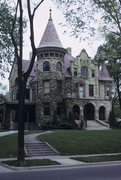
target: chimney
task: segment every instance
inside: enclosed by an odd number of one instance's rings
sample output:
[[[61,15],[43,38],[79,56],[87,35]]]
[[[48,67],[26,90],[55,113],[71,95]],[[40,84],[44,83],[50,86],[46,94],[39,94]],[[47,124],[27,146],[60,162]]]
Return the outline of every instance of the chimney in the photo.
[[[70,56],[72,54],[72,50],[71,47],[69,47],[67,48],[67,52]]]

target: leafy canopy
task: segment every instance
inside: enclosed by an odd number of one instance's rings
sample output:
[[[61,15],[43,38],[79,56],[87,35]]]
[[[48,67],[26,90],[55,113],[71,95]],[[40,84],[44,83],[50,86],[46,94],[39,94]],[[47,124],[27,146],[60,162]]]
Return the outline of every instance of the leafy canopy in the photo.
[[[101,26],[101,31],[103,26],[103,31],[108,31],[106,32],[112,31],[117,32],[119,36],[121,33],[121,0],[64,0],[55,0],[55,1],[58,5],[59,9],[61,7],[63,11],[63,13],[69,26],[70,26],[72,30],[71,33],[75,35],[77,37],[81,35],[82,36],[83,36],[82,31],[85,35],[85,32],[90,32],[90,35],[94,35],[94,31],[95,32],[100,29]]]

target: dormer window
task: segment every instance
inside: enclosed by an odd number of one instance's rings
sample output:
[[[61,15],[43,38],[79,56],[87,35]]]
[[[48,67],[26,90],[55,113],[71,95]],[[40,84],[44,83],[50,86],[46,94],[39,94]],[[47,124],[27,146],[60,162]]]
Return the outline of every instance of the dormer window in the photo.
[[[50,63],[47,61],[46,60],[43,64],[43,71],[50,71]]]
[[[86,66],[82,66],[81,69],[81,76],[84,77],[88,77],[88,68]]]

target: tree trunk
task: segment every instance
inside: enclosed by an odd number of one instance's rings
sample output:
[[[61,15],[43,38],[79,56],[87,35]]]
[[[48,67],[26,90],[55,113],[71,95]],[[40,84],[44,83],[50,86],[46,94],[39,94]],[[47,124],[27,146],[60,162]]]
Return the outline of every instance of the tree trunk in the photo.
[[[25,163],[25,159],[24,148],[24,128],[25,112],[25,94],[26,84],[25,79],[22,83],[21,85],[20,83],[19,90],[20,88],[19,93],[19,104],[18,119],[18,154],[17,159],[18,161],[21,165]]]
[[[118,96],[119,102],[120,111],[121,109],[121,98],[120,87],[119,82],[120,84],[120,79],[118,74],[117,73],[116,80],[116,84]]]

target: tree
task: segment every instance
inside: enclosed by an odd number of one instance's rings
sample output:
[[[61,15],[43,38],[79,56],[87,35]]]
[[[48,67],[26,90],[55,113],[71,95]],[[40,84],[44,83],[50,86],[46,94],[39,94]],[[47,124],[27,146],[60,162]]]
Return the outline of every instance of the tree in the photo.
[[[18,121],[18,154],[17,159],[20,164],[21,164],[25,163],[24,148],[24,116],[25,96],[26,84],[29,76],[33,67],[36,55],[36,50],[34,38],[34,18],[36,11],[42,3],[45,0],[40,0],[36,6],[35,6],[32,11],[31,3],[33,3],[29,0],[27,0],[27,3],[28,21],[30,29],[30,41],[32,52],[32,54],[29,66],[27,71],[23,73],[22,70],[23,51],[23,33],[24,23],[24,19],[23,15],[24,9],[23,1],[21,0],[17,0],[16,3],[16,7],[14,19],[12,22],[12,28],[11,35],[13,46],[14,44],[16,61],[18,68],[18,88],[19,100]],[[17,19],[18,16],[19,18],[19,27],[18,31],[19,35],[19,39],[20,40],[16,41],[15,32],[15,30]]]
[[[109,119],[110,127],[112,128],[116,128],[115,115],[114,108],[114,104],[112,102],[112,108],[109,115]]]
[[[114,94],[118,97],[120,108],[121,110],[121,36],[119,36],[115,33],[110,33],[106,35],[106,43],[102,45],[98,48],[97,53],[95,57],[95,58],[98,62],[100,64],[106,63],[109,71],[114,81],[114,87],[113,92],[117,92]]]
[[[7,90],[7,86],[2,84],[1,82],[0,84],[0,94],[5,94],[5,93]]]
[[[98,26],[96,27],[95,27],[97,22],[99,26],[99,22],[102,24],[101,22],[103,21],[103,30],[110,31],[112,31],[121,36],[121,0],[85,0],[65,0],[67,1],[59,0],[55,0],[55,1],[60,9],[60,5],[63,10],[64,15],[68,24],[71,28],[72,30],[72,34],[76,35],[76,37],[80,36],[80,34],[82,38],[82,32],[86,33],[84,32],[87,30],[91,30],[91,34],[92,36],[97,28],[98,30]],[[89,31],[88,31],[88,35],[89,35]]]
[[[0,53],[0,76],[3,77],[4,77],[5,73],[8,72],[13,62],[14,58],[14,47],[12,43],[11,36],[12,23],[14,18],[14,13],[15,9],[8,5],[9,2],[5,0],[1,1],[3,2],[0,2]],[[18,36],[17,31],[18,33],[18,17],[16,20],[16,25],[14,29],[15,36],[16,38],[16,43],[18,38]],[[26,22],[24,19],[24,27],[26,27]]]

